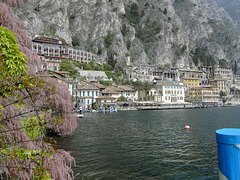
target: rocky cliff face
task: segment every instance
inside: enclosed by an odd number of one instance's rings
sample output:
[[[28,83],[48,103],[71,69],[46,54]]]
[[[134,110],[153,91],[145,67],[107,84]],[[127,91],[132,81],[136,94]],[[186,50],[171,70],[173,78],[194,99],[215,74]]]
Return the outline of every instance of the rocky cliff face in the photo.
[[[137,0],[134,1],[126,0],[29,0],[23,6],[15,11],[18,18],[24,22],[26,33],[32,37],[37,34],[54,37],[62,38],[68,43],[74,46],[97,54],[101,59],[119,68],[126,68],[128,65],[151,64],[156,66],[169,64],[173,67],[194,67],[195,65],[192,60],[193,55],[197,47],[207,48],[209,53],[215,56],[215,60],[221,59],[225,59],[229,62],[239,60],[238,54],[240,49],[240,38],[236,33],[238,25],[236,20],[232,20],[227,11],[213,0],[145,0],[147,1]]]
[[[224,8],[224,9],[228,14],[231,18],[237,27],[237,30],[235,30],[239,33],[237,34],[240,34],[240,13],[239,9],[240,5],[240,1],[238,0],[216,0],[216,2],[219,6]]]

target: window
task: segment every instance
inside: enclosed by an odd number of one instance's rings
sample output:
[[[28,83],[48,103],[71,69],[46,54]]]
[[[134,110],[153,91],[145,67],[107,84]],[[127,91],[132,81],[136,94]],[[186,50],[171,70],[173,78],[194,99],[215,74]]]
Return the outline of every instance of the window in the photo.
[[[81,98],[81,91],[79,91],[79,95]]]
[[[88,91],[88,96],[90,96],[90,91]]]
[[[94,96],[94,91],[92,91],[92,96]]]
[[[96,91],[96,96],[98,96],[98,91]]]
[[[85,96],[85,91],[83,91],[83,96]]]

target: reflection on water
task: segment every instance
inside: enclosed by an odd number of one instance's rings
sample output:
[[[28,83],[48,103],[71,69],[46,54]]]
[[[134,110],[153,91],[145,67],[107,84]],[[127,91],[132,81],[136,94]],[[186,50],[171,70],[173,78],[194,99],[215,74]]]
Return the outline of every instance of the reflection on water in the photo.
[[[74,169],[75,173],[80,173],[79,180],[83,177],[85,180],[96,179],[175,179],[218,179],[217,153],[215,135],[215,130],[223,128],[240,128],[239,119],[240,111],[240,107],[233,107],[229,108],[218,108],[178,110],[140,111],[122,112],[107,114],[95,113],[97,114],[85,114],[84,118],[78,119],[79,125],[75,133],[71,136],[57,139],[60,148],[70,151],[76,160],[77,165]],[[191,129],[183,129],[186,124],[190,125]]]

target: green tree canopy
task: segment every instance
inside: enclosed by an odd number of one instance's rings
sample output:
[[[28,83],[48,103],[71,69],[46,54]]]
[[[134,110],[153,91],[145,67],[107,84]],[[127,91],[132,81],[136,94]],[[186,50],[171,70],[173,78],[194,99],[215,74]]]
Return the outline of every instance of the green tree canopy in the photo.
[[[70,72],[70,76],[75,77],[76,77],[77,71],[78,70],[75,70],[74,66],[70,61],[69,59],[64,59],[60,64],[60,70],[62,71],[66,71]]]
[[[62,151],[58,151],[50,145],[50,142],[46,142],[45,134],[46,127],[54,132],[65,133],[67,130],[72,131],[76,125],[76,118],[71,114],[72,106],[70,98],[70,93],[68,97],[68,87],[63,85],[57,86],[51,85],[49,78],[45,81],[33,75],[28,75],[27,59],[26,55],[21,52],[14,33],[7,29],[0,27],[0,87],[0,165],[2,167],[1,177],[5,179],[41,179],[50,180],[51,178],[55,179],[60,176],[71,177],[69,167],[65,161],[73,162],[72,156],[66,157],[66,152]],[[53,174],[49,169],[55,169]],[[64,106],[58,106],[64,102]],[[54,79],[50,79],[53,81],[58,82]],[[49,112],[50,108],[52,113]]]
[[[110,33],[110,31],[109,31],[107,36],[105,37],[104,42],[106,48],[109,48],[112,44],[114,36],[114,33]]]
[[[27,57],[21,52],[16,40],[14,33],[2,27],[0,27],[0,53],[2,54],[1,56],[0,63],[1,67],[0,70],[1,78],[5,78],[3,77],[6,76],[18,76],[23,74],[27,72],[27,68],[28,69],[26,64],[27,62]],[[3,79],[1,79],[2,82]]]
[[[220,97],[224,97],[227,96],[226,92],[222,91],[220,91]]]
[[[127,101],[126,97],[122,96],[121,96],[116,100],[119,102],[126,102]]]
[[[111,71],[105,71],[105,73],[109,79],[113,78],[113,75]]]
[[[130,23],[137,24],[139,21],[139,8],[137,4],[137,3],[134,2],[134,4],[133,2],[130,8],[130,18],[129,16]]]
[[[227,96],[226,92],[222,91],[220,91],[220,99],[222,100],[223,104],[225,104],[227,100],[226,97]]]

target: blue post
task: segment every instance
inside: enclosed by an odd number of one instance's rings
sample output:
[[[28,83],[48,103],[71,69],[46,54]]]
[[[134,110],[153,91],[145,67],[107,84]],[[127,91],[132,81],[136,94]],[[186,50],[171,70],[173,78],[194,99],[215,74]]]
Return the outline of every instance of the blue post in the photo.
[[[216,138],[218,151],[218,155],[219,175],[219,179],[222,180],[226,179],[233,180],[239,180],[240,178],[240,129],[228,128],[224,129],[221,129],[216,131]]]

